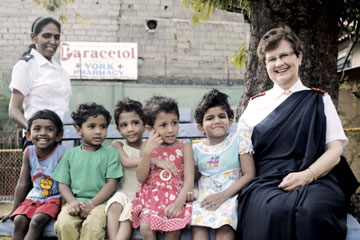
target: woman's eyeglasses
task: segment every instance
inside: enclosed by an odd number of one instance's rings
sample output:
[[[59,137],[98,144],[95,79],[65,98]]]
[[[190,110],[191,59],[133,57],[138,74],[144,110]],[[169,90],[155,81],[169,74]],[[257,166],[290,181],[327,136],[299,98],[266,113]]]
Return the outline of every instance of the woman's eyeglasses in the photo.
[[[272,65],[276,63],[278,59],[282,61],[282,62],[286,62],[290,59],[293,54],[295,54],[294,51],[290,51],[292,52],[285,52],[281,54],[277,57],[270,57],[265,60],[266,64],[268,64]]]

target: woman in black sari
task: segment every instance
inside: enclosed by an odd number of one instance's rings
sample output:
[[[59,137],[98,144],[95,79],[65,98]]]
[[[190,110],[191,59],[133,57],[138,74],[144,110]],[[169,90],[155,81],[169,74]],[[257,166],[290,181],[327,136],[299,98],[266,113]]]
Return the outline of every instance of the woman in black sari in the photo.
[[[317,89],[310,89],[304,86],[299,78],[298,71],[302,61],[301,43],[298,38],[291,30],[283,28],[277,28],[271,30],[264,35],[258,46],[258,56],[265,66],[270,78],[274,83],[274,87],[270,90],[253,97],[240,119],[238,126],[238,131],[246,131],[252,139],[257,176],[239,195],[239,222],[237,232],[238,239],[250,240],[283,239],[302,239],[307,240],[314,239],[346,239],[346,196],[333,168],[339,164],[344,147],[348,141],[345,135],[339,118],[331,98],[324,91]],[[352,174],[345,164],[346,174]],[[357,182],[353,182],[353,186],[357,187]],[[351,193],[355,188],[350,188]]]

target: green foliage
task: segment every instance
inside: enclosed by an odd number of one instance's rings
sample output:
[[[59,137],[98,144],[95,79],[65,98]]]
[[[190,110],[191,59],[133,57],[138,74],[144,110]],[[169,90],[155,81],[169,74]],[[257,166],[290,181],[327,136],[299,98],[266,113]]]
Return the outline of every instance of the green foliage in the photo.
[[[75,0],[32,0],[35,4],[38,7],[42,7],[44,8],[49,12],[53,14],[55,14],[58,10],[67,5],[71,5],[73,4]],[[76,13],[75,16],[80,22],[82,24],[86,24],[90,22],[89,18],[82,18],[80,14]],[[64,15],[63,14],[59,14],[59,18],[58,16],[59,21],[63,23],[67,23],[68,21],[67,17]]]
[[[246,67],[247,61],[247,54],[248,52],[246,47],[246,43],[245,42],[241,44],[238,51],[237,52],[233,57],[232,55],[231,62],[234,64],[235,68],[240,69],[245,65]]]
[[[10,118],[9,119],[8,112],[8,107],[11,93],[8,87],[10,81],[10,77],[3,73],[0,73],[0,131],[2,131],[6,129],[14,129],[16,126]]]
[[[243,9],[245,11],[248,9],[249,5],[247,0],[183,0],[181,4],[183,8],[188,9],[192,8],[194,11],[194,13],[190,19],[192,23],[197,24],[201,23],[205,23],[207,19],[209,19],[211,15],[215,12],[216,8],[218,8],[224,10],[230,10],[236,7],[237,8]]]

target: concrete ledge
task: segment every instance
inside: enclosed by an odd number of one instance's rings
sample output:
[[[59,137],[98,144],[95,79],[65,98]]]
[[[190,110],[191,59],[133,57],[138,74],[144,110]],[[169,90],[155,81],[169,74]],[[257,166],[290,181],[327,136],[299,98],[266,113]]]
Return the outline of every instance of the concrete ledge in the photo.
[[[346,240],[359,240],[360,238],[360,225],[357,221],[352,215],[348,214],[347,215],[347,228],[348,228]],[[5,222],[0,224],[0,236],[12,236],[13,223],[10,219]],[[51,220],[48,225],[44,228],[43,237],[52,238],[57,238],[56,234],[54,230],[54,226],[55,220]],[[183,229],[182,232],[181,236],[181,240],[191,240],[191,230],[189,229]],[[136,229],[133,234],[132,239],[135,240],[141,240],[142,238],[139,229]],[[216,232],[212,231],[210,233],[210,239],[214,239],[215,233]],[[158,234],[158,239],[164,239],[164,238],[163,234]]]

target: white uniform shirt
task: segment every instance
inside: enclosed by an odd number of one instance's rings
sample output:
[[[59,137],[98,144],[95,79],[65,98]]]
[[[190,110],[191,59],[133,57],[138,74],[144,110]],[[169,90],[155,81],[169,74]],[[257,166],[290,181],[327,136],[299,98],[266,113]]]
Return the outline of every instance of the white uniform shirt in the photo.
[[[294,92],[310,89],[305,87],[299,79],[289,90],[291,91],[285,91],[277,85],[275,83],[273,88],[265,92],[265,95],[257,97],[250,101],[246,109],[241,116],[238,125],[237,132],[246,132],[251,140],[254,127],[263,120],[277,107]],[[344,146],[349,142],[344,132],[341,122],[334,105],[329,95],[327,94],[323,96],[324,106],[324,110],[326,118],[326,143],[336,140],[342,140],[343,146]]]
[[[32,49],[30,53],[34,57],[27,61],[21,60],[17,62],[12,71],[12,79],[9,87],[12,92],[15,88],[24,95],[23,109],[24,107],[24,115],[27,120],[37,111],[47,109],[51,110],[58,114],[62,120],[64,117],[64,113],[69,110],[69,101],[72,93],[70,80],[69,77],[61,66],[52,58],[50,62],[35,49]]]

